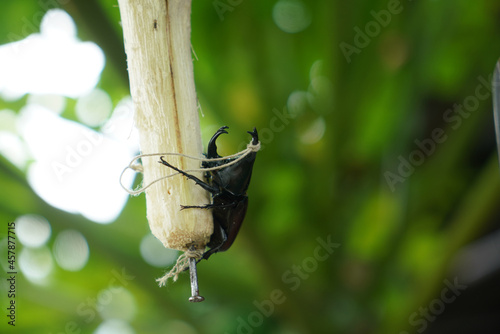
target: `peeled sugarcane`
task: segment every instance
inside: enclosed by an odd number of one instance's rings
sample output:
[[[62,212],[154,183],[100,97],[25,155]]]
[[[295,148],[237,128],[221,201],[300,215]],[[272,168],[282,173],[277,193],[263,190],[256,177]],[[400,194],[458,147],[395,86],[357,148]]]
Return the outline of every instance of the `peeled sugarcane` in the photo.
[[[210,203],[209,193],[190,180],[182,176],[164,178],[173,171],[158,163],[158,152],[172,152],[194,156],[202,157],[202,146],[196,95],[193,74],[190,35],[191,0],[118,0],[125,42],[131,93],[135,109],[135,124],[139,132],[143,179],[143,184],[152,184],[145,189],[148,222],[153,235],[161,241],[165,247],[184,251],[173,270],[158,280],[161,287],[170,276],[176,281],[178,273],[190,266],[193,292],[197,291],[196,270],[195,263],[202,255],[213,231],[213,220],[211,210],[180,210],[181,205],[202,205]],[[169,156],[169,162],[183,170],[198,169],[200,162],[192,159],[185,159],[179,156]],[[201,301],[203,297],[193,295],[190,301]],[[203,178],[202,172],[193,172],[196,177]]]

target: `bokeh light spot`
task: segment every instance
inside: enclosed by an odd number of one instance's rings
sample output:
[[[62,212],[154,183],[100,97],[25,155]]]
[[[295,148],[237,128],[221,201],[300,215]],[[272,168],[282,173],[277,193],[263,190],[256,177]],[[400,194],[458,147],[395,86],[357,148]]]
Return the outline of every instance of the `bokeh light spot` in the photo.
[[[49,248],[45,246],[43,247],[34,249],[32,248],[23,248],[20,253],[19,258],[19,266],[25,277],[29,280],[34,283],[43,284],[53,268],[53,260]]]
[[[118,177],[132,157],[132,153],[125,143],[112,139],[81,124],[62,118],[54,113],[38,105],[32,104],[23,108],[19,117],[19,126],[20,132],[35,161],[30,164],[27,174],[28,181],[35,192],[48,203],[60,209],[74,213],[80,213],[87,218],[99,223],[110,223],[116,219],[128,198],[128,194],[124,192],[118,181]],[[123,182],[124,186],[131,186],[133,179],[133,175],[124,175]]]
[[[85,237],[79,232],[75,230],[67,230],[60,233],[55,240],[53,249],[56,262],[62,268],[69,271],[77,271],[83,268],[87,262],[89,257],[89,248]]]
[[[21,243],[25,246],[30,247],[39,247],[45,244],[48,240],[51,234],[51,228],[49,222],[43,217],[37,215],[33,215],[24,215],[17,218],[15,222],[16,226],[16,231],[17,237]]]
[[[102,301],[102,307],[99,312],[103,319],[120,319],[125,321],[129,321],[133,319],[137,311],[136,301],[133,296],[129,291],[122,287],[114,287],[109,289],[103,290],[99,293],[97,298]]]
[[[135,332],[131,326],[127,323],[121,320],[115,319],[109,319],[100,324],[98,328],[94,331],[94,334],[135,334]]]
[[[296,0],[280,0],[274,6],[272,15],[275,23],[282,31],[289,33],[297,33],[302,31],[306,29],[311,23],[311,16],[309,11],[306,7],[302,1]]]
[[[27,104],[35,104],[43,107],[56,113],[57,114],[61,114],[64,110],[66,106],[66,99],[64,96],[52,94],[45,94],[41,95],[37,94],[30,94],[27,101]]]
[[[319,141],[324,135],[326,129],[326,125],[325,121],[322,117],[318,117],[316,120],[312,121],[310,125],[307,128],[301,135],[301,139],[304,144],[313,144]]]
[[[65,12],[61,10],[56,9],[54,10],[49,10],[43,18],[40,24],[40,29],[41,33],[49,37],[54,38],[69,39],[73,39],[76,35],[76,26],[74,22],[70,16]]]
[[[4,110],[0,110],[0,131],[6,131],[14,133],[16,132],[16,121],[17,117],[16,113],[12,110],[8,109],[2,109]]]
[[[16,166],[21,169],[24,169],[27,163],[31,156],[25,144],[18,135],[5,131],[0,131],[0,153]]]
[[[138,141],[139,143],[139,137],[137,129],[134,125],[134,105],[131,97],[127,96],[119,101],[114,109],[112,114],[108,121],[101,127],[101,132],[109,137],[126,143],[130,150],[134,152],[139,151]]]
[[[81,122],[89,126],[94,127],[100,125],[104,123],[111,113],[112,107],[112,102],[110,96],[104,91],[100,89],[93,89],[90,93],[83,96],[78,99],[75,109],[76,115]]]
[[[176,250],[169,249],[165,248],[161,242],[151,234],[147,234],[149,235],[144,236],[141,242],[140,247],[140,252],[145,262],[155,267],[165,267],[171,264],[176,260],[178,253]]]
[[[289,96],[287,102],[287,106],[289,113],[295,117],[305,112],[309,106],[308,97],[308,93],[303,91],[293,91]]]
[[[105,63],[105,57],[103,52],[95,43],[79,41],[76,37],[76,27],[71,17],[61,9],[51,9],[46,13],[41,22],[40,33],[34,33],[22,40],[0,46],[0,90],[1,96],[12,100],[20,98],[26,93],[45,94],[58,94],[73,97],[77,97],[88,92],[96,86]]]

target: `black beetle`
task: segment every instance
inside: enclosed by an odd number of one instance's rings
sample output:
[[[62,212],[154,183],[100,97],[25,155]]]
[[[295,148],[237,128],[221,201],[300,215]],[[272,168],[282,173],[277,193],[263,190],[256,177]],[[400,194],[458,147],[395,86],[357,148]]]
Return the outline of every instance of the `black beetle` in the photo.
[[[202,258],[207,259],[214,253],[225,251],[232,245],[237,235],[245,216],[248,205],[248,198],[246,194],[249,185],[253,167],[256,156],[256,152],[252,151],[244,158],[232,165],[215,170],[205,172],[206,182],[175,167],[170,164],[161,157],[159,162],[169,167],[187,177],[212,194],[212,204],[200,206],[182,206],[181,209],[197,208],[202,209],[212,209],[214,225],[214,231],[208,244],[209,250],[204,253]],[[217,152],[216,140],[222,134],[227,134],[227,126],[223,126],[215,133],[209,142],[206,157],[209,159],[221,158]],[[217,161],[206,161],[202,162],[202,168],[210,168],[220,166],[229,163],[237,158],[231,158]],[[257,130],[247,131],[252,137],[252,145],[257,145],[259,142]]]

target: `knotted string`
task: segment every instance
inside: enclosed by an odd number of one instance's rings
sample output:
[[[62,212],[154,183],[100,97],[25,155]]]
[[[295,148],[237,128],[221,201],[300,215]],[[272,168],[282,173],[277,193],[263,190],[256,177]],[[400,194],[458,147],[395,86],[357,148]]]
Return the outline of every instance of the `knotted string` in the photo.
[[[204,250],[202,249],[197,249],[189,248],[182,254],[178,258],[173,268],[163,276],[160,278],[156,279],[160,287],[165,286],[168,279],[172,278],[174,282],[177,281],[179,274],[188,268],[189,264],[189,259],[194,257],[197,261],[203,256]]]
[[[157,153],[141,154],[134,157],[126,168],[122,172],[120,176],[120,184],[125,191],[134,196],[141,194],[143,192],[153,184],[165,179],[181,173],[177,172],[159,178],[146,185],[133,190],[131,190],[124,186],[122,182],[123,175],[127,169],[131,169],[138,173],[143,174],[143,166],[134,162],[139,159],[144,157],[159,156],[179,156],[201,161],[204,162],[214,162],[237,158],[233,160],[221,165],[209,168],[202,168],[186,170],[183,172],[203,172],[217,170],[225,168],[234,164],[245,158],[249,153],[260,151],[260,141],[255,145],[251,142],[248,144],[246,149],[230,156],[210,159],[197,157],[180,153]]]

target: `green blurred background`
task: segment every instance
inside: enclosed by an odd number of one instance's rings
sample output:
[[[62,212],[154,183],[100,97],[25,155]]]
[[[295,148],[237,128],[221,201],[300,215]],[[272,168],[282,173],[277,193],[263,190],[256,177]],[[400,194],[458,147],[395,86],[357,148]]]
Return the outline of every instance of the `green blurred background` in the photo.
[[[0,155],[0,202],[2,282],[2,309],[1,332],[32,333],[287,333],[499,333],[500,292],[499,173],[493,125],[490,82],[493,69],[500,54],[500,2],[492,0],[344,1],[266,0],[244,1],[192,1],[192,45],[197,57],[194,64],[197,92],[202,110],[201,125],[205,144],[219,126],[230,125],[230,133],[218,141],[225,156],[240,150],[249,139],[245,131],[258,127],[264,148],[258,155],[249,192],[250,204],[245,222],[232,249],[199,263],[198,272],[204,303],[189,304],[189,275],[183,274],[176,283],[160,289],[155,282],[172,264],[176,254],[157,251],[172,260],[163,265],[151,265],[140,248],[150,233],[145,214],[144,195],[129,199],[117,219],[106,225],[52,207],[35,194],[26,178],[27,166],[19,168]],[[42,1],[3,2],[0,6],[0,45],[34,34],[46,9],[61,8],[75,20],[79,40],[95,42],[105,52],[106,64],[97,87],[109,94],[114,108],[129,92],[118,5],[114,0]],[[50,225],[50,234],[45,244],[30,248],[17,239],[17,267],[24,251],[34,259],[18,271],[16,285],[16,327],[8,326],[7,240],[7,224],[29,215]],[[60,264],[56,255],[58,238],[68,231],[77,235],[88,246],[89,258],[80,269]],[[37,255],[52,264],[42,280],[26,278],[28,270],[39,263]],[[19,112],[30,98],[29,94],[16,99],[0,99],[0,108]],[[76,98],[66,98],[62,118],[79,121],[75,112]],[[0,123],[0,130],[16,134],[16,130]]]

